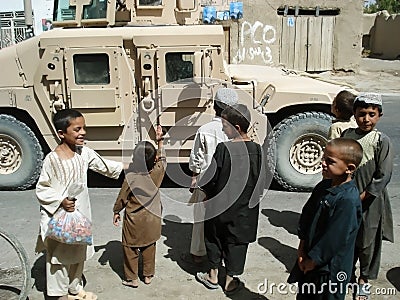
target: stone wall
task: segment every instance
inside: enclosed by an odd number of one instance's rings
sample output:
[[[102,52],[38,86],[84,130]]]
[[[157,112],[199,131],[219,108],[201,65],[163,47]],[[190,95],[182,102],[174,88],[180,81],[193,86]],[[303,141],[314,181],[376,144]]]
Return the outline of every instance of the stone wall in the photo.
[[[285,31],[285,26],[296,26],[299,22],[299,18],[303,16],[290,15],[290,11],[295,11],[297,6],[299,10],[308,9],[311,13],[316,12],[317,7],[322,11],[336,10],[332,39],[326,41],[322,36],[322,44],[328,43],[332,43],[332,62],[329,69],[358,70],[361,57],[362,41],[363,0],[341,0],[343,1],[331,0],[320,1],[314,0],[287,0],[283,2],[274,0],[245,0],[243,10],[244,10],[243,19],[231,23],[230,30],[230,59],[232,63],[262,64],[276,66],[282,63],[281,52],[286,43],[292,43],[291,37],[284,39],[281,34]],[[286,6],[290,7],[287,22],[283,15],[278,15],[278,9]],[[305,51],[297,51],[294,55],[301,56],[307,60]],[[307,17],[316,19],[325,17],[322,15],[316,16],[315,14]],[[307,42],[307,36],[302,39],[306,48]]]

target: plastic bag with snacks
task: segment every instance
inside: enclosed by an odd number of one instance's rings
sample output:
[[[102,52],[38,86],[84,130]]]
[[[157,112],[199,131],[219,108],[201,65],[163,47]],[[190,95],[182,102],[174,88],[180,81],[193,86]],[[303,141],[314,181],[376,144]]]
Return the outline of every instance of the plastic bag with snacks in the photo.
[[[48,224],[48,229],[46,233],[46,237],[56,240],[62,243],[69,244],[75,244],[92,245],[92,226],[91,221],[78,210],[72,212],[68,212],[61,208],[53,215]],[[72,200],[83,190],[83,185],[78,183],[73,183],[68,190],[68,198]]]

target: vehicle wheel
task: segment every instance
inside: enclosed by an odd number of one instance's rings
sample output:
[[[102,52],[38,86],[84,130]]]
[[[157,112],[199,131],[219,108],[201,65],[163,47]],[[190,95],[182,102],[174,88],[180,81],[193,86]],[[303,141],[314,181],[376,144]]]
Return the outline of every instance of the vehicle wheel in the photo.
[[[33,132],[28,126],[14,118],[13,116],[1,114],[0,117],[0,174],[1,178],[0,185],[0,190],[24,190],[32,186],[37,180],[39,176],[42,164],[43,152],[40,144]]]
[[[269,144],[268,151],[270,156],[274,157],[273,161],[275,165],[274,179],[285,189],[291,191],[309,191],[322,179],[321,174],[321,160],[327,141],[327,137],[332,118],[329,114],[318,112],[306,112],[297,114],[285,119],[276,125],[269,137]]]

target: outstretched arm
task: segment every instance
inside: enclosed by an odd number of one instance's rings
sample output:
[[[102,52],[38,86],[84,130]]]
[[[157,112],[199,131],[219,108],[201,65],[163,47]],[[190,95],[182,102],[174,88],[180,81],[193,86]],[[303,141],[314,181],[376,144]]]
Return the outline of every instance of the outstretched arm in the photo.
[[[162,127],[161,125],[157,125],[155,132],[156,134],[156,139],[158,150],[161,150],[163,147],[164,134],[163,133]]]

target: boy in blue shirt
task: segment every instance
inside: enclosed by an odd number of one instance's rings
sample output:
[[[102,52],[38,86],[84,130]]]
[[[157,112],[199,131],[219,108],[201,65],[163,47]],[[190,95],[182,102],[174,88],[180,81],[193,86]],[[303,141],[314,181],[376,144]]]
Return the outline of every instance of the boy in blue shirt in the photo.
[[[322,165],[324,179],[316,186],[302,210],[299,223],[298,234],[300,241],[298,249],[298,259],[288,279],[289,283],[299,282],[299,287],[297,299],[319,299],[345,299],[346,289],[352,273],[354,251],[357,234],[361,220],[361,203],[359,193],[355,183],[352,179],[352,175],[361,161],[363,152],[360,144],[352,139],[337,138],[330,141],[325,148]]]

